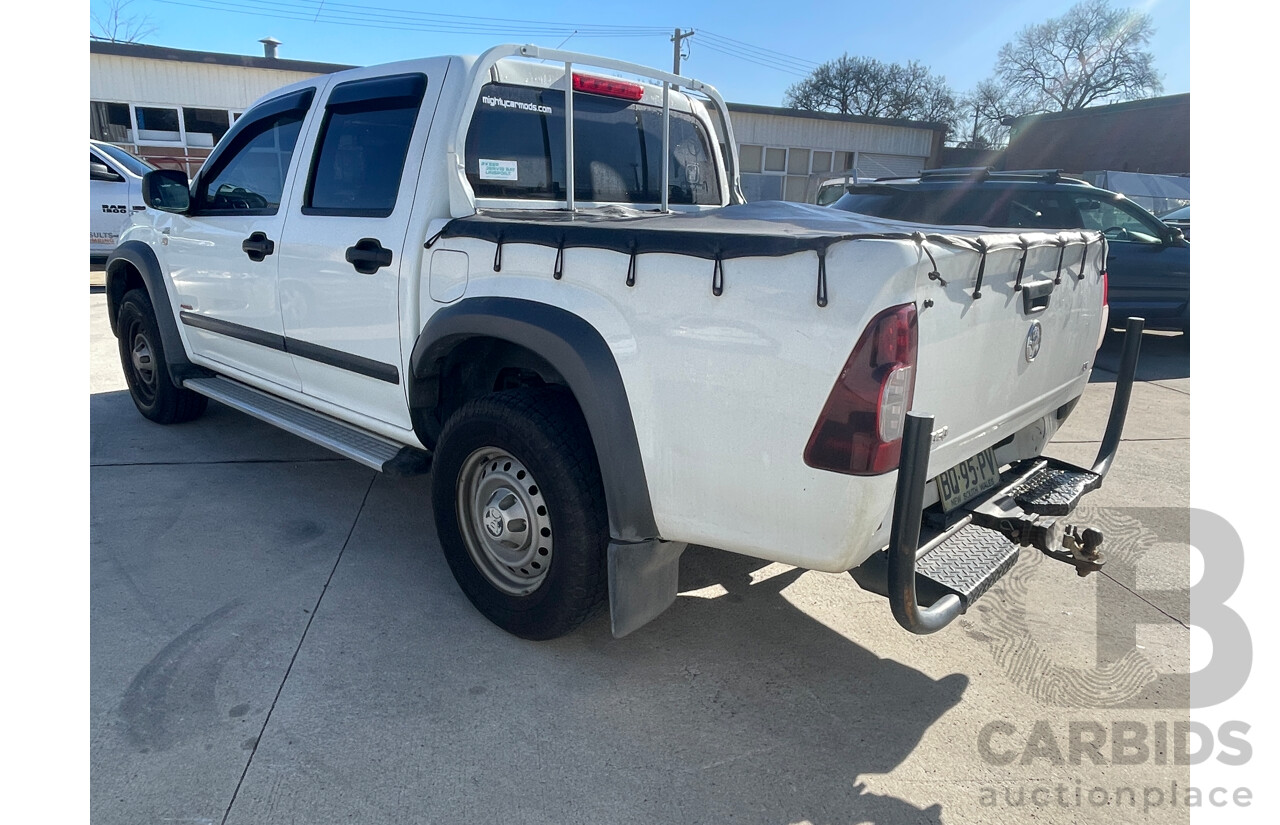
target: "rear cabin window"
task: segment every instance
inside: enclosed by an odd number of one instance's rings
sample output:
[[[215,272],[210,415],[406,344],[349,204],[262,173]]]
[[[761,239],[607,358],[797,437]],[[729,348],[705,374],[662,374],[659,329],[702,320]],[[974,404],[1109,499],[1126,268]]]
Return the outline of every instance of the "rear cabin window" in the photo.
[[[493,198],[567,200],[564,164],[564,91],[497,83],[485,85],[468,131],[466,147],[466,175],[477,197]],[[580,92],[575,94],[575,199],[589,202],[660,203],[661,196],[662,109],[654,106]],[[670,112],[669,203],[699,205],[720,203],[719,175],[704,127],[690,115],[674,110]]]

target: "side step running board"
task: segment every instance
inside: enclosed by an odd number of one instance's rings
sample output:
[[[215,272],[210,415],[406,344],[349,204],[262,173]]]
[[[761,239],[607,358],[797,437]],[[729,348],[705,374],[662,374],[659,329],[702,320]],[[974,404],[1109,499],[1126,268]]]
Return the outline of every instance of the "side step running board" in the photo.
[[[430,466],[431,456],[425,451],[405,446],[238,382],[223,377],[187,378],[183,386],[371,468],[395,476],[406,476],[426,473]]]

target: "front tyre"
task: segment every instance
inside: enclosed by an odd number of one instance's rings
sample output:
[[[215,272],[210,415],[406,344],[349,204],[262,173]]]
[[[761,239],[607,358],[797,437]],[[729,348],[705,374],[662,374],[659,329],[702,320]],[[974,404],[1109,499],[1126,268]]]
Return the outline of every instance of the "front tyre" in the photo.
[[[172,424],[194,420],[205,412],[208,398],[176,385],[170,377],[153,306],[147,292],[142,289],[133,289],[123,297],[117,317],[118,350],[127,385],[136,407],[144,417],[161,424]]]
[[[448,420],[439,439],[432,469],[432,499],[438,533],[447,562],[465,595],[494,624],[521,638],[540,640],[555,638],[574,629],[603,605],[607,590],[605,555],[608,539],[607,514],[599,468],[584,418],[569,392],[556,386],[498,392],[467,403]]]

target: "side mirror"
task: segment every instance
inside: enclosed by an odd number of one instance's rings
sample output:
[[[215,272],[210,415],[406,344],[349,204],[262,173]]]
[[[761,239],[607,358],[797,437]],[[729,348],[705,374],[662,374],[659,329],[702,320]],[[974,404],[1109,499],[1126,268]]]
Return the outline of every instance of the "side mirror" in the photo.
[[[1165,244],[1169,246],[1181,246],[1187,243],[1183,229],[1179,227],[1168,227],[1165,237]]]
[[[147,173],[143,178],[142,187],[144,204],[150,208],[173,213],[186,213],[190,206],[190,192],[187,176],[181,170],[159,169]]]
[[[91,160],[90,167],[90,180],[109,182],[123,182],[123,178],[103,163]]]

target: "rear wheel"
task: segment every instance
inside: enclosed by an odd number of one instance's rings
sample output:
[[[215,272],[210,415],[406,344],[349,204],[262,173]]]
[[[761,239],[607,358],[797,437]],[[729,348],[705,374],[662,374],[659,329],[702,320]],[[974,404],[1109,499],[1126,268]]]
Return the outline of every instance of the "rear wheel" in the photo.
[[[144,417],[161,424],[180,423],[198,418],[207,408],[207,397],[175,385],[169,374],[163,346],[151,301],[145,289],[133,289],[122,300],[117,319],[118,349],[127,384],[136,407]]]
[[[468,402],[451,417],[440,436],[433,464],[432,497],[438,533],[448,563],[463,592],[488,619],[509,632],[527,639],[551,639],[569,632],[601,607],[606,594],[605,555],[608,539],[606,509],[598,465],[584,419],[571,395],[563,388],[539,387],[501,392]]]

